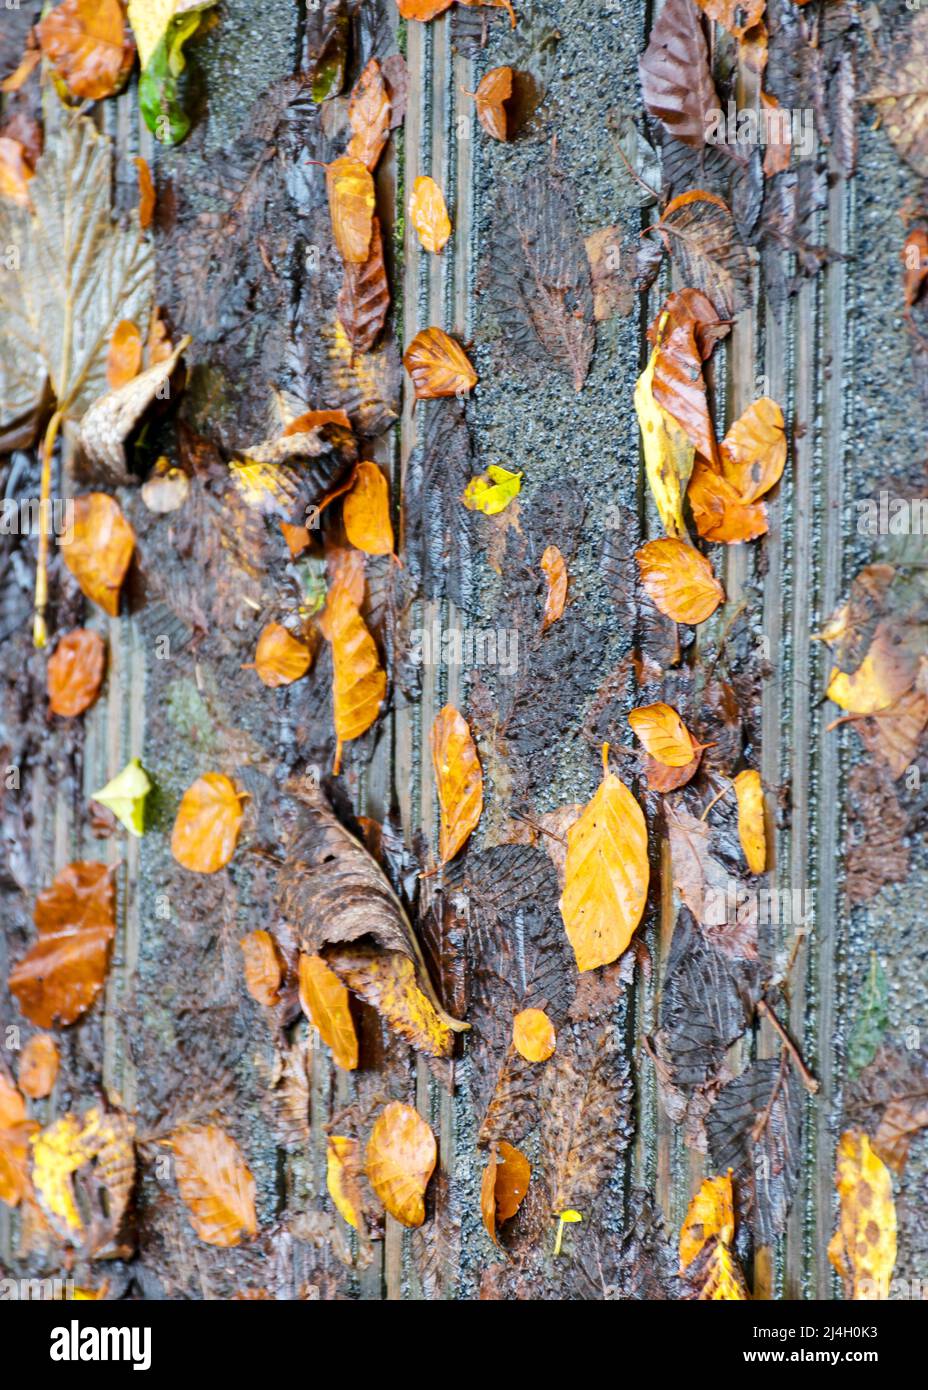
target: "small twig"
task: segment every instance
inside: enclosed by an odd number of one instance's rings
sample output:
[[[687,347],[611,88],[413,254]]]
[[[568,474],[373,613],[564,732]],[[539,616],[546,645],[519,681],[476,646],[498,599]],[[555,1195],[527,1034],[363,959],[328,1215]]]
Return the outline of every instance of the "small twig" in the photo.
[[[629,172],[633,178],[656,202],[660,202],[660,196],[637,172],[631,164],[620,143],[616,142],[616,147]]]
[[[529,817],[520,812],[513,810],[511,813],[514,818],[524,822],[540,833],[545,835],[554,840],[562,845],[566,846],[567,842],[566,838],[551,831]]]
[[[713,798],[705,808],[700,817],[701,821],[705,822],[708,815],[711,810],[733,787],[734,783],[729,781],[727,785]]]
[[[793,1061],[808,1092],[813,1095],[819,1090],[819,1082],[808,1070],[795,1044],[790,1037],[774,1012],[764,999],[760,999],[757,1006],[758,1013],[767,1019],[778,1035]]]
[[[33,640],[36,648],[45,648],[48,638],[46,612],[48,601],[48,540],[52,461],[57,437],[62,420],[61,411],[55,411],[47,426],[43,448],[39,518],[39,539],[34,608]]]

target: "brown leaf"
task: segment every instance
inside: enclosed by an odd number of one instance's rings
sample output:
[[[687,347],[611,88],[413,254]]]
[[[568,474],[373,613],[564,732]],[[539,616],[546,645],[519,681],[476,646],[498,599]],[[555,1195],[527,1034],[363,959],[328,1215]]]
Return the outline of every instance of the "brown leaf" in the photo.
[[[373,173],[387,140],[391,126],[391,107],[390,98],[378,58],[371,58],[362,72],[352,91],[347,115],[353,132],[348,148],[348,155],[364,164]]]
[[[433,327],[421,331],[413,338],[403,357],[403,363],[413,380],[417,400],[466,395],[477,383],[477,375],[460,345],[439,328]]]
[[[185,1128],[174,1134],[168,1143],[174,1155],[176,1181],[181,1197],[188,1209],[193,1227],[200,1239],[211,1245],[226,1248],[240,1245],[243,1235],[254,1236],[257,1230],[255,1207],[255,1183],[234,1140],[217,1126],[208,1125]]]
[[[415,181],[408,202],[408,214],[423,249],[428,252],[437,254],[442,251],[451,234],[452,228],[445,201],[441,188],[430,176],[418,176]]]
[[[679,768],[668,767],[646,754],[644,760],[644,770],[649,790],[665,793],[680,789],[692,779],[699,767],[702,755],[701,749],[687,766]]]
[[[604,1184],[621,1163],[621,1155],[634,1133],[631,1118],[632,1093],[628,1064],[617,1047],[610,1027],[593,1038],[575,1033],[557,1052],[554,1063],[545,1071],[546,1083],[541,1103],[543,1167],[553,1214],[575,1208],[587,1214]]]
[[[638,301],[637,290],[637,256],[635,251],[622,249],[624,230],[620,225],[599,229],[584,240],[590,267],[594,305],[594,317],[598,323],[616,316],[626,316],[633,313]]]
[[[671,255],[677,263],[681,277],[687,285],[705,293],[717,311],[729,320],[751,302],[752,264],[749,251],[739,238],[730,210],[722,199],[704,190],[690,190],[671,201],[662,214],[658,228]]]
[[[568,578],[566,563],[558,547],[551,545],[546,548],[541,558],[540,565],[545,575],[547,585],[542,628],[543,632],[562,616],[566,605]]]
[[[289,685],[304,676],[311,666],[313,653],[306,644],[295,637],[282,625],[272,622],[264,627],[258,641],[255,654],[254,668],[261,681],[271,689]]]
[[[554,1025],[543,1009],[532,1008],[523,1010],[516,1014],[513,1021],[513,1045],[518,1053],[529,1063],[539,1063],[547,1061],[554,1053],[556,1048],[556,1034]]]
[[[356,467],[353,484],[343,503],[343,520],[347,537],[352,545],[366,554],[375,555],[393,554],[394,538],[390,515],[389,486],[383,473],[375,463],[362,461]]]
[[[283,977],[283,962],[273,937],[266,930],[258,929],[247,934],[240,942],[244,958],[244,969],[246,988],[253,999],[262,1006],[270,1008],[276,1003]]]
[[[18,1072],[19,1085],[25,1095],[33,1099],[41,1099],[48,1096],[54,1087],[59,1069],[59,1051],[54,1039],[49,1034],[38,1034],[29,1039],[23,1050],[19,1061]]]
[[[646,51],[639,60],[639,73],[644,103],[651,115],[659,119],[671,136],[696,148],[705,142],[707,114],[721,106],[710,73],[707,47],[698,12],[690,0],[667,0],[652,30]]]
[[[351,1012],[348,991],[338,976],[319,955],[301,953],[299,964],[299,995],[301,1007],[309,1022],[317,1028],[324,1043],[331,1048],[335,1064],[345,1070],[357,1069],[359,1059],[358,1040]]]
[[[149,165],[143,157],[137,157],[133,160],[137,169],[139,188],[139,224],[142,230],[148,229],[153,222],[156,204],[156,195]]]
[[[485,1228],[493,1241],[497,1243],[496,1227],[516,1214],[526,1194],[531,1176],[531,1166],[521,1151],[503,1140],[491,1145],[481,1187],[481,1212]]]
[[[693,547],[676,538],[665,538],[649,542],[635,553],[642,585],[656,607],[675,622],[697,624],[708,618],[725,598],[724,590],[714,575],[709,560]]]
[[[500,141],[506,141],[508,137],[508,116],[506,105],[513,93],[513,69],[507,65],[488,70],[473,94],[480,123],[490,136]]]
[[[171,854],[181,866],[198,873],[215,873],[226,865],[234,855],[243,815],[241,798],[230,779],[222,774],[210,772],[198,778],[186,791],[179,807],[171,838]]]
[[[731,958],[757,959],[757,897],[750,897],[743,903],[733,900],[737,910],[733,915],[729,910],[733,884],[730,868],[712,853],[713,832],[709,824],[692,815],[683,807],[664,806],[668,830],[673,886],[696,920],[705,939],[718,951]]]
[[[94,492],[74,498],[74,524],[70,537],[64,536],[58,541],[64,561],[85,595],[113,617],[118,616],[120,592],[135,546],[135,535],[116,501],[107,494]]]
[[[453,1049],[453,1034],[444,1017],[419,988],[412,959],[400,952],[383,952],[376,947],[355,944],[327,948],[326,960],[340,981],[376,1009],[394,1032],[424,1054],[435,1057],[450,1057]]]
[[[95,101],[113,95],[124,85],[135,58],[135,44],[127,25],[122,0],[63,0],[39,24],[36,29],[42,53],[75,97]]]
[[[337,302],[338,317],[353,349],[360,353],[369,352],[382,332],[390,304],[390,294],[383,253],[383,245],[379,220],[375,214],[372,220],[372,227],[369,254],[362,264],[346,263],[343,270],[343,282]]]
[[[371,246],[375,201],[375,191],[372,176],[366,165],[356,158],[344,156],[325,166],[330,214],[335,242],[344,264],[363,264],[368,260]]]
[[[468,724],[453,706],[447,705],[436,716],[431,732],[431,753],[438,791],[441,814],[439,854],[442,863],[447,863],[457,855],[479,822],[483,804],[483,776],[477,752]]]
[[[716,342],[727,334],[729,326],[720,321],[709,299],[697,289],[684,289],[670,294],[648,330],[648,340],[659,349],[655,358],[652,385],[653,400],[675,420],[704,459],[717,462],[719,452],[708,407],[702,364],[710,357]]]
[[[374,1124],[367,1148],[365,1170],[374,1190],[388,1212],[405,1227],[420,1227],[425,1219],[424,1195],[437,1160],[437,1147],[433,1133],[417,1111],[402,1103],[392,1102],[383,1109]]]
[[[386,692],[386,675],[380,664],[376,646],[350,593],[340,588],[329,600],[326,611],[330,629],[333,663],[333,706],[335,729],[337,741],[333,775],[337,775],[340,769],[343,744],[361,736],[377,720]]]
[[[75,629],[60,638],[48,663],[47,672],[47,684],[50,708],[53,713],[65,717],[76,717],[93,705],[99,694],[104,675],[106,655],[106,646],[102,637],[96,632],[86,629]]]
[[[34,918],[39,939],[11,971],[8,985],[24,1015],[42,1029],[72,1023],[90,1008],[103,986],[109,963],[110,948],[116,930],[114,870],[106,864],[78,861],[61,870],[51,885],[37,895]]]

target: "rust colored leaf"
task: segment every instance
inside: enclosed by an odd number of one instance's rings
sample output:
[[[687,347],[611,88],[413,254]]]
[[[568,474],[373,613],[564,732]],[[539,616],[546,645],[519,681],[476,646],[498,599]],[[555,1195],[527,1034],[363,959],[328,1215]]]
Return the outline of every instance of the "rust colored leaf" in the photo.
[[[636,308],[638,301],[637,284],[637,252],[622,247],[624,229],[620,226],[609,226],[601,229],[584,239],[589,262],[594,302],[594,318],[599,322],[631,314]]]
[[[74,524],[70,537],[62,537],[59,542],[64,561],[85,595],[112,617],[118,616],[120,592],[135,546],[135,535],[116,501],[106,493],[88,493],[74,498]]]
[[[110,948],[116,929],[114,870],[103,863],[78,861],[61,870],[51,885],[37,895],[34,918],[39,939],[11,971],[8,984],[24,1015],[41,1028],[70,1024],[88,1010],[102,989],[108,968]]]
[[[24,1098],[0,1070],[0,1201],[15,1208],[29,1189],[29,1169],[30,1139],[39,1129],[37,1122],[27,1119]]]
[[[693,547],[676,538],[665,538],[649,542],[635,553],[642,584],[655,606],[673,621],[690,624],[700,624],[713,613],[725,597],[724,590],[714,575],[709,560]]]
[[[261,681],[270,688],[276,688],[292,684],[306,674],[312,663],[312,652],[306,644],[290,634],[288,630],[280,624],[273,622],[266,625],[261,634],[256,647],[254,668]]]
[[[33,176],[33,170],[26,156],[26,152],[21,142],[8,136],[0,136],[0,199],[6,199],[21,207],[25,208],[29,206],[28,184]]]
[[[301,1008],[311,1024],[317,1028],[325,1044],[331,1049],[336,1065],[345,1070],[357,1069],[359,1056],[357,1035],[351,1013],[348,989],[321,956],[301,953],[299,963],[299,995]]]
[[[20,1088],[25,1095],[33,1099],[40,1099],[48,1096],[54,1087],[58,1074],[60,1058],[58,1048],[54,1039],[49,1034],[39,1034],[34,1036],[26,1043],[19,1060],[18,1077]]]
[[[504,1141],[500,1141],[491,1146],[481,1185],[481,1212],[485,1228],[493,1241],[497,1243],[497,1225],[501,1224],[516,1214],[526,1194],[531,1176],[531,1166],[520,1150]]]
[[[475,101],[478,119],[486,132],[495,139],[505,142],[508,138],[508,116],[506,105],[513,93],[513,69],[507,65],[488,70],[473,95]]]
[[[546,1061],[552,1056],[556,1048],[556,1032],[552,1021],[542,1009],[530,1008],[518,1012],[513,1021],[513,1044],[519,1054],[528,1062],[539,1063]]]
[[[433,724],[431,734],[431,751],[438,792],[441,816],[439,851],[441,862],[447,863],[456,856],[478,824],[483,806],[483,775],[476,748],[467,722],[453,706],[447,705],[439,712]]]
[[[378,58],[371,58],[362,72],[351,93],[348,115],[353,134],[348,146],[348,155],[364,164],[373,173],[389,135],[391,124],[391,102]]]
[[[231,780],[223,774],[209,772],[198,778],[184,793],[172,831],[171,850],[176,861],[189,870],[202,873],[215,873],[229,863],[235,851],[243,815],[241,798]]]
[[[670,294],[648,330],[648,338],[657,350],[654,360],[651,388],[654,400],[682,429],[691,443],[704,459],[717,463],[718,449],[707,401],[702,365],[711,355],[716,342],[728,333],[730,327],[721,321],[709,299],[697,289],[683,289]]]
[[[439,328],[431,327],[418,333],[409,345],[402,361],[413,380],[417,400],[466,395],[476,384],[478,378],[469,360],[460,345]]]
[[[337,775],[340,768],[343,743],[359,738],[376,721],[386,692],[386,675],[380,664],[376,646],[350,593],[345,589],[340,589],[330,598],[326,611],[330,628],[333,662],[333,709],[337,743],[333,774]]]
[[[107,362],[106,374],[108,386],[114,390],[126,385],[138,375],[142,364],[143,346],[141,333],[134,323],[123,319],[117,324],[110,341]]]
[[[48,663],[47,682],[50,709],[56,714],[65,717],[76,717],[90,707],[98,697],[104,675],[106,648],[103,638],[97,633],[87,629],[75,629],[60,638]]]
[[[375,463],[362,461],[356,467],[353,484],[343,503],[343,520],[347,537],[351,544],[366,554],[375,555],[392,554],[394,545],[393,529],[390,517],[389,486],[383,472]]]
[[[452,227],[442,190],[430,176],[418,176],[415,181],[408,202],[409,217],[424,250],[431,253],[441,253],[451,234]]]
[[[644,103],[650,113],[662,123],[672,137],[699,148],[705,141],[707,113],[719,108],[719,99],[714,86],[709,66],[708,52],[698,12],[691,0],[668,0],[652,29],[647,49],[639,61],[639,73]]]
[[[683,768],[691,763],[697,751],[693,740],[678,712],[667,704],[659,703],[635,709],[628,715],[628,721],[649,755],[670,768]]]
[[[759,874],[764,872],[767,858],[763,790],[759,772],[749,769],[741,772],[733,779],[738,805],[738,824],[739,836],[746,860],[752,873]]]
[[[295,559],[307,549],[310,543],[310,531],[304,526],[291,524],[281,520],[279,524],[291,557]]]
[[[400,16],[404,19],[409,19],[423,22],[431,20],[449,8],[454,0],[397,0],[397,6]]]
[[[122,89],[135,58],[135,45],[127,25],[122,0],[63,0],[39,24],[36,29],[42,53],[75,97],[96,101],[112,95]]]
[[[283,976],[283,963],[274,939],[267,930],[257,929],[247,934],[240,942],[244,958],[244,970],[246,987],[253,1000],[265,1007],[271,1007],[276,1003]]]
[[[371,246],[375,201],[375,191],[372,176],[366,165],[356,158],[344,156],[326,165],[326,179],[330,213],[335,243],[343,262],[347,264],[363,264],[368,260]]]
[[[137,169],[139,189],[139,224],[143,231],[148,229],[153,222],[156,204],[156,194],[149,165],[143,157],[137,157],[133,160]]]
[[[702,458],[697,457],[687,490],[687,496],[699,535],[709,541],[729,543],[747,542],[767,533],[768,523],[766,508],[763,503],[745,504],[736,490],[721,473],[716,473]]]
[[[749,251],[739,237],[729,208],[721,198],[704,190],[692,190],[672,200],[664,210],[658,227],[686,285],[703,292],[717,311],[727,319],[733,319],[738,311],[751,302],[752,263]]]
[[[388,1212],[405,1227],[421,1227],[425,1216],[424,1195],[437,1160],[437,1148],[433,1132],[415,1109],[399,1102],[392,1102],[381,1111],[373,1127],[366,1151],[366,1173],[374,1190]]]
[[[595,795],[569,831],[564,891],[560,901],[561,915],[580,970],[591,970],[617,959],[628,946],[644,910],[649,879],[646,826],[641,809],[626,786],[608,769],[608,745],[603,746],[603,779]]]
[[[415,967],[411,959],[401,952],[383,952],[376,947],[360,944],[328,948],[326,960],[341,981],[378,1011],[391,1029],[422,1053],[435,1057],[450,1057],[453,1049],[453,1033],[441,1013],[418,986]]]
[[[847,1299],[868,1301],[885,1300],[889,1295],[889,1285],[896,1259],[897,1226],[891,1176],[884,1163],[873,1150],[867,1135],[859,1130],[849,1130],[842,1134],[837,1148],[835,1181],[840,1200],[839,1225],[828,1247],[829,1259],[843,1279]]]
[[[648,755],[644,759],[644,770],[649,790],[661,793],[667,793],[681,788],[691,781],[699,767],[702,754],[700,750],[694,757],[690,763],[680,768],[669,767]]]
[[[239,1245],[243,1237],[256,1235],[255,1183],[235,1141],[216,1125],[190,1127],[178,1131],[167,1141],[174,1155],[176,1181],[181,1197],[188,1209],[193,1227],[200,1239],[211,1245],[227,1248]]]
[[[382,332],[390,304],[389,287],[384,260],[382,237],[379,219],[373,216],[369,254],[361,264],[349,263],[344,264],[343,281],[337,304],[338,317],[353,349],[360,353],[369,352]]]
[[[551,545],[546,548],[541,558],[540,565],[545,575],[547,587],[543,617],[542,631],[546,630],[563,615],[567,596],[568,576],[566,563],[559,547]]]
[[[338,593],[343,590],[347,593],[356,607],[360,609],[364,601],[366,584],[364,553],[351,546],[341,546],[332,544],[326,547],[327,596],[326,605],[317,620],[319,629],[328,642],[332,640],[332,605]]]
[[[728,431],[721,445],[721,467],[723,475],[736,491],[742,503],[749,504],[757,501],[779,481],[785,465],[787,450],[783,414],[779,405],[772,398],[764,397],[754,401]]]

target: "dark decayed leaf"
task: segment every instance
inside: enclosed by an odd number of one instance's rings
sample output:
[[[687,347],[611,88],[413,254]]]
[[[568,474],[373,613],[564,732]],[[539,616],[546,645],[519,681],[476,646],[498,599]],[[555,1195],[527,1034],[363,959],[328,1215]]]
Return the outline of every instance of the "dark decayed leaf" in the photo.
[[[382,236],[379,220],[375,215],[373,219],[370,250],[367,260],[361,264],[345,263],[344,278],[337,305],[339,318],[354,349],[358,352],[369,352],[382,331],[390,303],[389,288],[384,261]]]
[[[553,1213],[569,1208],[587,1212],[614,1170],[632,1135],[632,1088],[628,1063],[620,1049],[614,1030],[608,1026],[596,1040],[582,1034],[562,1034],[554,1060],[548,1065],[542,1103],[542,1135],[543,1169]]]
[[[659,229],[686,285],[703,291],[720,317],[729,319],[751,302],[751,258],[748,250],[739,237],[731,212],[722,199],[703,190],[693,190],[674,199],[663,212]]]
[[[460,504],[460,498],[474,470],[472,442],[460,403],[435,401],[420,407],[420,440],[409,460],[406,483],[406,520],[404,560],[413,584],[420,585],[425,598],[434,599],[447,595],[459,608],[470,609],[473,601],[472,561],[474,524],[473,515]]]
[[[672,137],[692,145],[704,144],[708,113],[720,107],[709,67],[708,52],[698,10],[691,0],[668,0],[652,30],[647,48],[638,63],[644,105],[659,120]]]
[[[912,19],[911,24],[902,28],[889,48],[874,86],[865,96],[864,100],[874,103],[896,152],[911,165],[921,177],[928,177],[928,83],[925,76],[925,65],[928,58],[928,13],[919,10]]]

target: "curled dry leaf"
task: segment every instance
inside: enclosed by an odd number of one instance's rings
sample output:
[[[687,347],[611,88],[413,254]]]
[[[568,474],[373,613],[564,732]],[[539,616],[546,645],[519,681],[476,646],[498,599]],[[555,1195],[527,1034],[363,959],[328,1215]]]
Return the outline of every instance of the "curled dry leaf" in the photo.
[[[125,444],[155,399],[163,397],[165,388],[191,340],[188,335],[167,355],[156,361],[144,371],[93,401],[80,422],[80,441],[86,461],[91,465],[102,470],[114,482],[124,482],[128,480]]]
[[[391,105],[390,98],[378,58],[371,58],[362,72],[352,92],[349,104],[348,117],[353,133],[348,146],[348,155],[362,163],[373,173],[387,140],[391,126]]]
[[[453,1033],[442,1015],[419,987],[413,962],[401,952],[383,952],[373,945],[355,944],[329,948],[326,958],[340,980],[379,1012],[391,1029],[422,1053],[435,1057],[450,1057],[453,1050]]]
[[[483,804],[483,775],[475,744],[466,720],[453,706],[447,705],[437,715],[432,727],[430,741],[440,807],[440,828],[439,851],[441,862],[446,864],[458,854],[479,822]]]
[[[343,743],[359,738],[376,721],[386,692],[386,674],[381,666],[376,646],[350,593],[344,589],[338,589],[330,598],[326,608],[333,659],[333,710],[337,743],[333,772],[336,776],[340,769]]]
[[[540,565],[545,576],[547,588],[543,616],[542,631],[546,630],[563,615],[567,596],[568,576],[566,563],[559,547],[551,545],[546,548],[541,558]]]
[[[50,709],[56,714],[65,717],[76,717],[90,707],[98,697],[104,675],[106,648],[103,638],[97,633],[87,629],[75,629],[60,638],[48,663],[47,682]]]
[[[618,958],[627,947],[644,911],[649,879],[646,826],[641,809],[626,786],[608,769],[608,745],[603,746],[603,779],[595,795],[568,832],[565,886],[560,902],[562,918],[580,971],[595,969]]]
[[[392,554],[394,545],[394,536],[390,516],[389,487],[383,472],[375,463],[363,461],[356,466],[353,483],[343,502],[343,520],[347,537],[352,545],[366,554],[375,555]]]
[[[209,772],[200,777],[187,789],[180,804],[172,833],[171,850],[174,858],[181,866],[195,872],[215,873],[229,863],[235,852],[243,814],[241,797],[231,780],[226,775]]]
[[[706,1178],[690,1205],[680,1233],[680,1273],[687,1273],[700,1301],[746,1301],[748,1296],[743,1276],[731,1249],[734,1236],[734,1218],[731,1177],[730,1173],[722,1177]]]
[[[452,229],[443,193],[438,184],[430,176],[418,176],[415,181],[408,202],[408,214],[423,249],[431,253],[440,253],[448,242]]]
[[[343,271],[343,282],[337,304],[338,318],[355,352],[364,353],[372,349],[383,329],[390,304],[389,286],[384,259],[382,235],[379,219],[373,216],[369,254],[362,264],[345,263]],[[321,416],[345,412],[311,412],[321,424]]]
[[[120,592],[135,546],[135,535],[116,501],[107,494],[94,492],[74,498],[74,519],[70,534],[62,537],[59,542],[64,562],[85,595],[112,617],[118,616]]]
[[[108,386],[113,390],[117,390],[138,376],[142,363],[143,349],[142,336],[135,324],[127,320],[122,320],[116,326],[110,340],[106,372]]]
[[[351,1227],[357,1230],[363,1230],[363,1197],[360,1187],[361,1162],[359,1141],[353,1137],[329,1135],[327,1139],[327,1156],[326,1179],[327,1190],[340,1214]]]
[[[257,1230],[255,1207],[255,1183],[235,1141],[215,1125],[190,1127],[180,1130],[167,1142],[174,1155],[176,1180],[181,1197],[188,1209],[193,1227],[200,1239],[209,1244],[224,1248],[240,1245],[243,1235],[254,1236]]]
[[[139,186],[139,203],[138,210],[140,227],[145,230],[151,226],[154,216],[156,201],[156,194],[148,162],[143,157],[136,157],[133,161],[136,166]]]
[[[116,900],[113,868],[103,863],[78,861],[63,868],[50,886],[37,895],[34,918],[39,939],[11,971],[8,984],[24,1015],[41,1028],[70,1024],[90,1008],[102,988],[108,968],[110,949],[116,926]]]
[[[279,951],[272,935],[267,930],[257,929],[247,934],[240,942],[244,958],[244,970],[246,987],[253,1000],[265,1007],[271,1007],[276,1003],[283,976],[283,965]]]
[[[29,1188],[29,1165],[30,1139],[39,1127],[37,1123],[28,1119],[24,1098],[0,1070],[0,1200],[12,1207],[16,1207]]]
[[[539,1063],[546,1061],[552,1056],[556,1048],[556,1032],[552,1021],[542,1009],[530,1008],[521,1011],[515,1015],[513,1022],[513,1044],[519,1054],[528,1062]]]
[[[347,264],[362,264],[367,261],[371,245],[375,200],[375,190],[372,176],[366,165],[357,158],[343,156],[326,166],[327,191],[334,239],[341,258]]]
[[[488,1162],[484,1172],[481,1188],[481,1212],[485,1228],[493,1241],[497,1243],[497,1225],[501,1224],[516,1214],[526,1194],[531,1176],[531,1166],[520,1150],[503,1140],[490,1146]]]
[[[437,1145],[432,1131],[415,1109],[399,1102],[392,1102],[383,1109],[374,1124],[367,1147],[365,1170],[373,1188],[388,1213],[406,1227],[421,1227],[425,1216],[424,1195],[437,1160]]]
[[[403,357],[403,363],[413,380],[417,400],[466,395],[477,383],[477,375],[460,345],[439,328],[431,327],[419,332],[409,345]]]
[[[23,208],[27,208],[29,204],[28,184],[33,176],[33,169],[28,161],[24,147],[20,141],[8,136],[0,136],[0,199],[5,199]]]
[[[714,575],[709,560],[692,546],[677,538],[665,538],[649,542],[635,553],[642,584],[651,601],[662,613],[679,623],[698,624],[710,616],[725,598],[724,590]]]
[[[685,284],[703,292],[717,311],[727,319],[733,319],[738,311],[751,302],[752,264],[750,252],[739,237],[731,212],[724,200],[706,190],[696,189],[687,192],[672,200],[662,214],[658,228]]]
[[[22,1051],[18,1068],[18,1081],[23,1094],[33,1099],[40,1099],[48,1096],[54,1087],[58,1074],[60,1058],[58,1048],[54,1039],[49,1034],[38,1034],[29,1039]]]
[[[728,334],[731,326],[721,320],[710,300],[700,290],[684,288],[669,295],[648,330],[648,339],[655,348],[650,386],[654,401],[683,431],[698,453],[713,465],[718,464],[718,449],[707,399],[703,365],[712,355],[716,342]]]
[[[350,1008],[349,994],[346,987],[321,956],[301,953],[299,963],[299,997],[302,1010],[311,1024],[317,1028],[324,1043],[331,1049],[336,1065],[345,1070],[357,1069],[359,1057],[358,1040]]]
[[[312,662],[312,652],[306,644],[293,636],[280,624],[273,622],[266,625],[259,638],[255,654],[254,668],[261,681],[271,689],[292,684],[306,674]]]
[[[767,857],[763,789],[759,772],[749,769],[741,772],[734,779],[738,808],[738,825],[739,837],[746,860],[752,873],[759,874],[765,871]]]
[[[64,0],[39,23],[36,31],[42,53],[75,98],[96,101],[110,96],[122,89],[134,61],[135,45],[125,21],[125,11],[121,0]]]
[[[69,1112],[45,1129],[32,1140],[32,1182],[39,1204],[54,1230],[71,1245],[83,1245],[90,1240],[95,1248],[102,1248],[115,1236],[129,1203],[135,1180],[134,1124],[129,1117],[118,1112],[105,1113],[100,1107],[92,1107],[79,1119]],[[79,1172],[83,1189],[88,1181],[97,1189],[90,1209],[107,1212],[101,1229],[95,1229],[95,1215],[87,1228],[76,1196],[73,1178]]]
[[[506,141],[508,137],[508,116],[506,104],[512,97],[513,89],[513,69],[508,66],[500,66],[487,72],[472,95],[476,105],[477,115],[481,125],[490,136],[500,141]]]
[[[853,1300],[870,1301],[887,1299],[897,1251],[897,1225],[891,1176],[886,1166],[873,1150],[868,1136],[860,1130],[849,1130],[842,1134],[837,1148],[835,1181],[840,1200],[839,1225],[828,1247],[829,1258],[844,1282],[846,1297]]]
[[[692,762],[697,752],[697,747],[678,712],[667,704],[659,702],[653,705],[635,709],[628,716],[629,723],[651,757],[671,768],[685,768]]]

